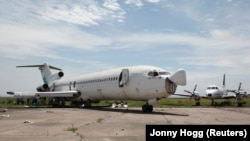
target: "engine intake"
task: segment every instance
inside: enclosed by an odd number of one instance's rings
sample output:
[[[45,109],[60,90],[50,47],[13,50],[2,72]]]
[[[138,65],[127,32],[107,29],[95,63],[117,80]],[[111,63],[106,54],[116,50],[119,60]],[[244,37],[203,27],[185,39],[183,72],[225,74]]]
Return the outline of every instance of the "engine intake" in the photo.
[[[59,72],[58,75],[59,77],[63,77],[64,75],[64,73],[63,72]]]
[[[49,88],[48,84],[44,84],[42,85],[37,87],[37,91],[42,92],[50,90],[49,89]]]

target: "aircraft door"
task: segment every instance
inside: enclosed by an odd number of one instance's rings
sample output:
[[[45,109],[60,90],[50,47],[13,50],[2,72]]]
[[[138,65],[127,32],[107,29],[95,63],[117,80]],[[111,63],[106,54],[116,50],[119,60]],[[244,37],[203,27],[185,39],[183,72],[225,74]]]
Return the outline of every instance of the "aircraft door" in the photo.
[[[128,98],[128,94],[127,96],[128,92],[128,88],[127,85],[129,81],[129,70],[127,69],[122,69],[122,70],[119,77],[119,87],[123,87],[124,93],[123,97],[126,98]]]
[[[121,83],[122,85],[126,85],[128,83],[129,79],[129,70],[127,69],[123,69],[122,72],[122,78]]]
[[[120,73],[119,80],[119,87],[122,87],[128,83],[129,79],[129,70],[127,69],[122,69],[122,72]]]
[[[70,81],[69,86],[69,90],[71,90],[72,81],[71,83]]]

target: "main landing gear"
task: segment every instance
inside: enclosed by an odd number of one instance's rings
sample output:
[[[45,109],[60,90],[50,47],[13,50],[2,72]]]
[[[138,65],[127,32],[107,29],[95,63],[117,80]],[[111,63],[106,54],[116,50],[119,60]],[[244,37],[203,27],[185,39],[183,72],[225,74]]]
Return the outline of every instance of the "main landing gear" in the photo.
[[[150,105],[147,103],[142,106],[142,111],[145,113],[152,113],[153,109],[153,105]]]

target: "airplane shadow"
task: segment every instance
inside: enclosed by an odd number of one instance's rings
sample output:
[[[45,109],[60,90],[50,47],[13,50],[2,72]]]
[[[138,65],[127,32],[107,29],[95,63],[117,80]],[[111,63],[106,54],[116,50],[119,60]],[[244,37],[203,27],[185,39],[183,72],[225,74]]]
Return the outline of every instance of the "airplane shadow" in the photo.
[[[146,115],[144,114],[157,115],[165,115],[180,116],[190,116],[187,114],[171,113],[170,112],[162,111],[155,111],[155,110],[151,113],[144,113],[139,109],[135,109],[131,108],[133,109],[127,108],[129,109],[121,108],[113,108],[105,106],[96,106],[89,108],[84,108],[86,109],[100,111],[116,112],[122,113],[126,113],[141,114]]]
[[[168,112],[164,110],[165,111],[157,111],[154,109],[152,113],[146,113],[142,112],[140,108],[127,108],[129,109],[123,108],[112,108],[109,106],[94,106],[86,108],[82,108],[70,106],[64,106],[62,107],[27,107],[30,108],[75,108],[84,110],[85,109],[89,110],[104,111],[112,112],[127,113],[139,114],[146,115],[146,114],[153,115],[163,115],[180,116],[189,116],[188,114],[184,114]]]

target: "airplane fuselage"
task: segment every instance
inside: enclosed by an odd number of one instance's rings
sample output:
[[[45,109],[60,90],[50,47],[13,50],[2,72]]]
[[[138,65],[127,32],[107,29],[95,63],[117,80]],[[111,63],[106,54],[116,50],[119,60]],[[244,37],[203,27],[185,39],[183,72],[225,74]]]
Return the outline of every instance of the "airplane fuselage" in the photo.
[[[65,79],[61,79],[53,82],[52,87],[52,91],[62,91],[75,90],[79,91],[82,95],[77,99],[84,101],[89,100],[93,101],[104,100],[147,100],[155,98],[163,98],[167,97],[175,92],[177,86],[173,83],[167,79],[171,74],[162,69],[157,67],[149,66],[136,66],[134,67],[129,67],[121,68],[100,72],[84,75],[77,77]],[[126,84],[122,84],[125,76],[128,82]],[[124,76],[125,72],[128,73]],[[127,70],[124,72],[123,70]]]

